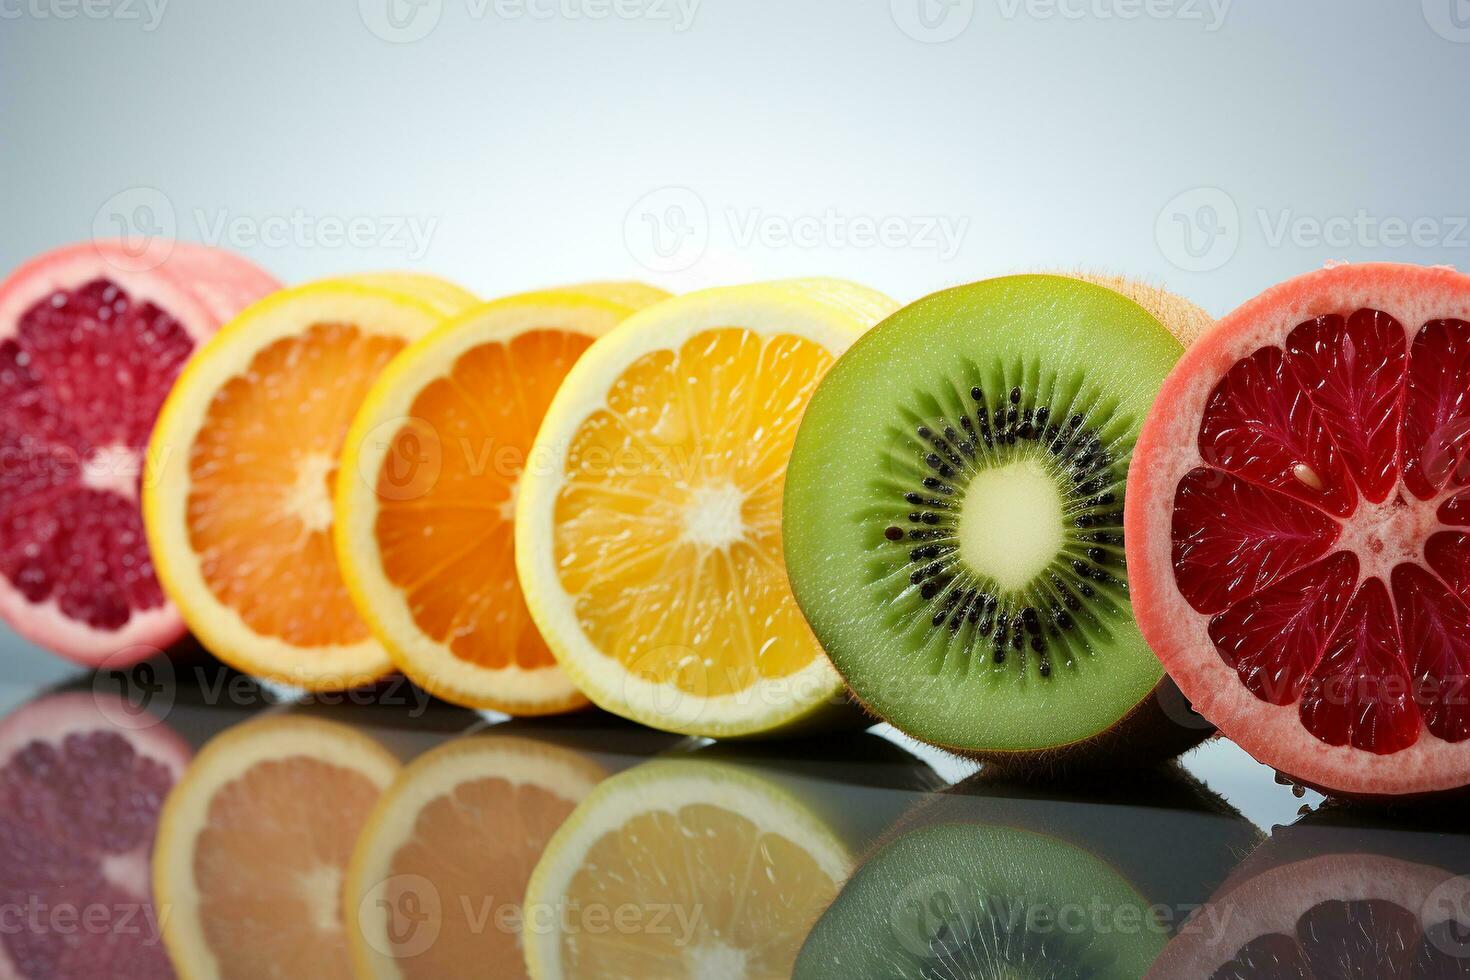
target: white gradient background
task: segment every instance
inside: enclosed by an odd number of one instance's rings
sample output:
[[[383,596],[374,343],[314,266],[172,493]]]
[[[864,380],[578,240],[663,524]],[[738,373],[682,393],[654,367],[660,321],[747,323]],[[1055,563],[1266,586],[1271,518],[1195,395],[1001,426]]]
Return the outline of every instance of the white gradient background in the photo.
[[[862,280],[904,300],[959,282],[1020,269],[1089,267],[1163,282],[1219,315],[1271,283],[1334,259],[1470,264],[1470,0],[971,0],[700,0],[685,30],[674,0],[310,0],[168,0],[155,27],[143,0],[81,7],[80,0],[0,0],[0,267],[10,268],[37,251],[89,236],[98,222],[149,221],[139,201],[170,210],[180,238],[207,239],[221,214],[248,231],[277,218],[366,219],[369,236],[385,235],[398,215],[434,230],[421,257],[400,241],[359,248],[291,240],[240,249],[288,282],[370,267],[415,267],[449,276],[486,295],[587,278],[639,277],[676,290],[749,279],[826,273]],[[920,233],[929,215],[965,227],[958,252],[946,256],[924,241],[864,246],[823,234],[804,244],[740,240],[740,222],[757,213],[780,227],[829,212],[843,219],[896,219],[900,238]],[[1331,242],[1272,240],[1269,226],[1359,215],[1420,224],[1418,244],[1383,245],[1374,229]],[[58,670],[10,637],[0,647],[11,680]],[[375,34],[390,4],[426,37],[395,44]],[[929,44],[904,33],[922,6],[953,39]],[[695,231],[667,261],[651,251],[653,227]],[[1197,245],[1216,227],[1215,248],[1192,258],[1180,235],[1190,225]],[[568,17],[589,4],[648,16]]]

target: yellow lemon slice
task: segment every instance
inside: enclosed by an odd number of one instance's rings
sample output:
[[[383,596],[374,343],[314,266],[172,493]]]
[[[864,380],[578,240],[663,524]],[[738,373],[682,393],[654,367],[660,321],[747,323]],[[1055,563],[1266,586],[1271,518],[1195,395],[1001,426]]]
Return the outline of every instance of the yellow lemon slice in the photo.
[[[716,737],[758,733],[806,722],[840,699],[841,682],[815,641],[790,592],[781,552],[781,501],[787,460],[803,410],[816,385],[839,353],[896,304],[879,293],[837,280],[805,280],[698,291],[647,307],[594,344],[571,370],[547,413],[519,489],[515,559],[530,612],[563,669],[593,701],[610,711],[668,731]]]
[[[342,880],[355,841],[380,794],[394,779],[399,763],[380,746],[351,727],[307,718],[273,717],[238,725],[213,739],[195,759],[164,805],[152,861],[155,901],[169,913],[162,919],[165,943],[178,976],[192,980],[269,977],[327,980],[353,976],[341,908]]]
[[[521,715],[555,713],[583,706],[586,700],[559,667],[530,619],[515,575],[513,509],[529,451],[545,411],[569,369],[589,346],[643,304],[665,294],[636,284],[596,284],[520,295],[476,306],[440,327],[399,354],[369,392],[346,439],[336,500],[336,541],[339,563],[359,610],[402,671],[429,692],[453,703]]]
[[[387,289],[413,296],[436,307],[445,316],[457,315],[482,302],[475,294],[450,281],[429,274],[401,271],[383,271],[346,276],[338,280]]]
[[[158,577],[195,635],[216,655],[241,671],[311,689],[346,689],[372,680],[393,669],[391,659],[358,614],[339,572],[332,544],[333,496],[343,439],[361,401],[380,372],[399,351],[442,321],[440,307],[404,292],[338,279],[282,291],[248,308],[210,340],[187,364],[160,413],[148,451],[143,496],[145,526]]]
[[[520,938],[525,886],[549,838],[606,773],[600,767],[573,750],[517,736],[497,734],[493,731],[458,740],[427,753],[408,766],[379,801],[357,841],[344,890],[344,911],[358,977],[385,980],[432,980],[490,974],[508,979],[525,976]]]
[[[826,825],[784,790],[748,772],[715,763],[686,760],[655,760],[613,777],[594,790],[552,838],[526,889],[524,939],[529,974],[537,980],[602,980],[608,978],[790,977],[797,953],[812,924],[830,904],[853,867],[851,855]]]

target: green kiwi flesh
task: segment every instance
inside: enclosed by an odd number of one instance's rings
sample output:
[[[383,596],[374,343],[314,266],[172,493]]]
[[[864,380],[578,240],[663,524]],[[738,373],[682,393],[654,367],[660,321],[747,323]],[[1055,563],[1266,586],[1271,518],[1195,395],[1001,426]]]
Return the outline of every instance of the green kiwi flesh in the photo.
[[[916,738],[987,758],[1053,757],[1063,747],[1107,744],[1122,720],[1158,715],[1151,702],[1164,673],[1133,622],[1124,567],[1122,509],[1128,463],[1142,420],[1183,346],[1151,313],[1110,288],[1062,275],[1021,275],[989,280],[932,294],[885,319],[840,358],[818,388],[805,414],[788,467],[783,520],[785,557],[795,597],[829,656],[857,698],[873,713]],[[1124,739],[1132,753],[1141,739]]]
[[[918,829],[893,840],[862,865],[808,935],[794,967],[794,980],[955,980],[984,977],[1044,977],[1135,978],[1143,976],[1165,943],[1168,931],[1154,919],[1147,901],[1110,867],[1082,850],[1054,838],[1007,827],[972,823],[949,823]]]

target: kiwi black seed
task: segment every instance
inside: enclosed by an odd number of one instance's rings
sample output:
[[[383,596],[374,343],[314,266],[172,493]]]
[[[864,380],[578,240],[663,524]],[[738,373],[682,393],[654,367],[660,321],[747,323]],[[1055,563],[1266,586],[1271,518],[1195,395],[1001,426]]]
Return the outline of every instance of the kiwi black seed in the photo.
[[[896,313],[857,343],[833,368],[812,398],[788,467],[783,533],[792,587],[817,636],[858,699],[876,714],[914,736],[989,759],[1016,760],[1105,741],[1127,717],[1158,714],[1146,710],[1163,672],[1134,625],[1127,588],[1123,517],[1127,470],[1139,426],[1164,377],[1184,348],[1158,316],[1110,288],[1062,276],[1034,275],[991,280],[935,294]]]

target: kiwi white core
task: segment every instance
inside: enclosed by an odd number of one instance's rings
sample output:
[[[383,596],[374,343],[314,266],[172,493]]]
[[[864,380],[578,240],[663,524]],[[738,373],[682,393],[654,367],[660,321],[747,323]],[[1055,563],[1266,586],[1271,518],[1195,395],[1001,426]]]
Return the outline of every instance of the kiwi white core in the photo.
[[[959,554],[974,572],[992,578],[1001,589],[1014,590],[1025,586],[1050,565],[1063,548],[1063,503],[1054,478],[1039,460],[1024,457],[1009,464],[979,471],[966,488],[958,528]]]

